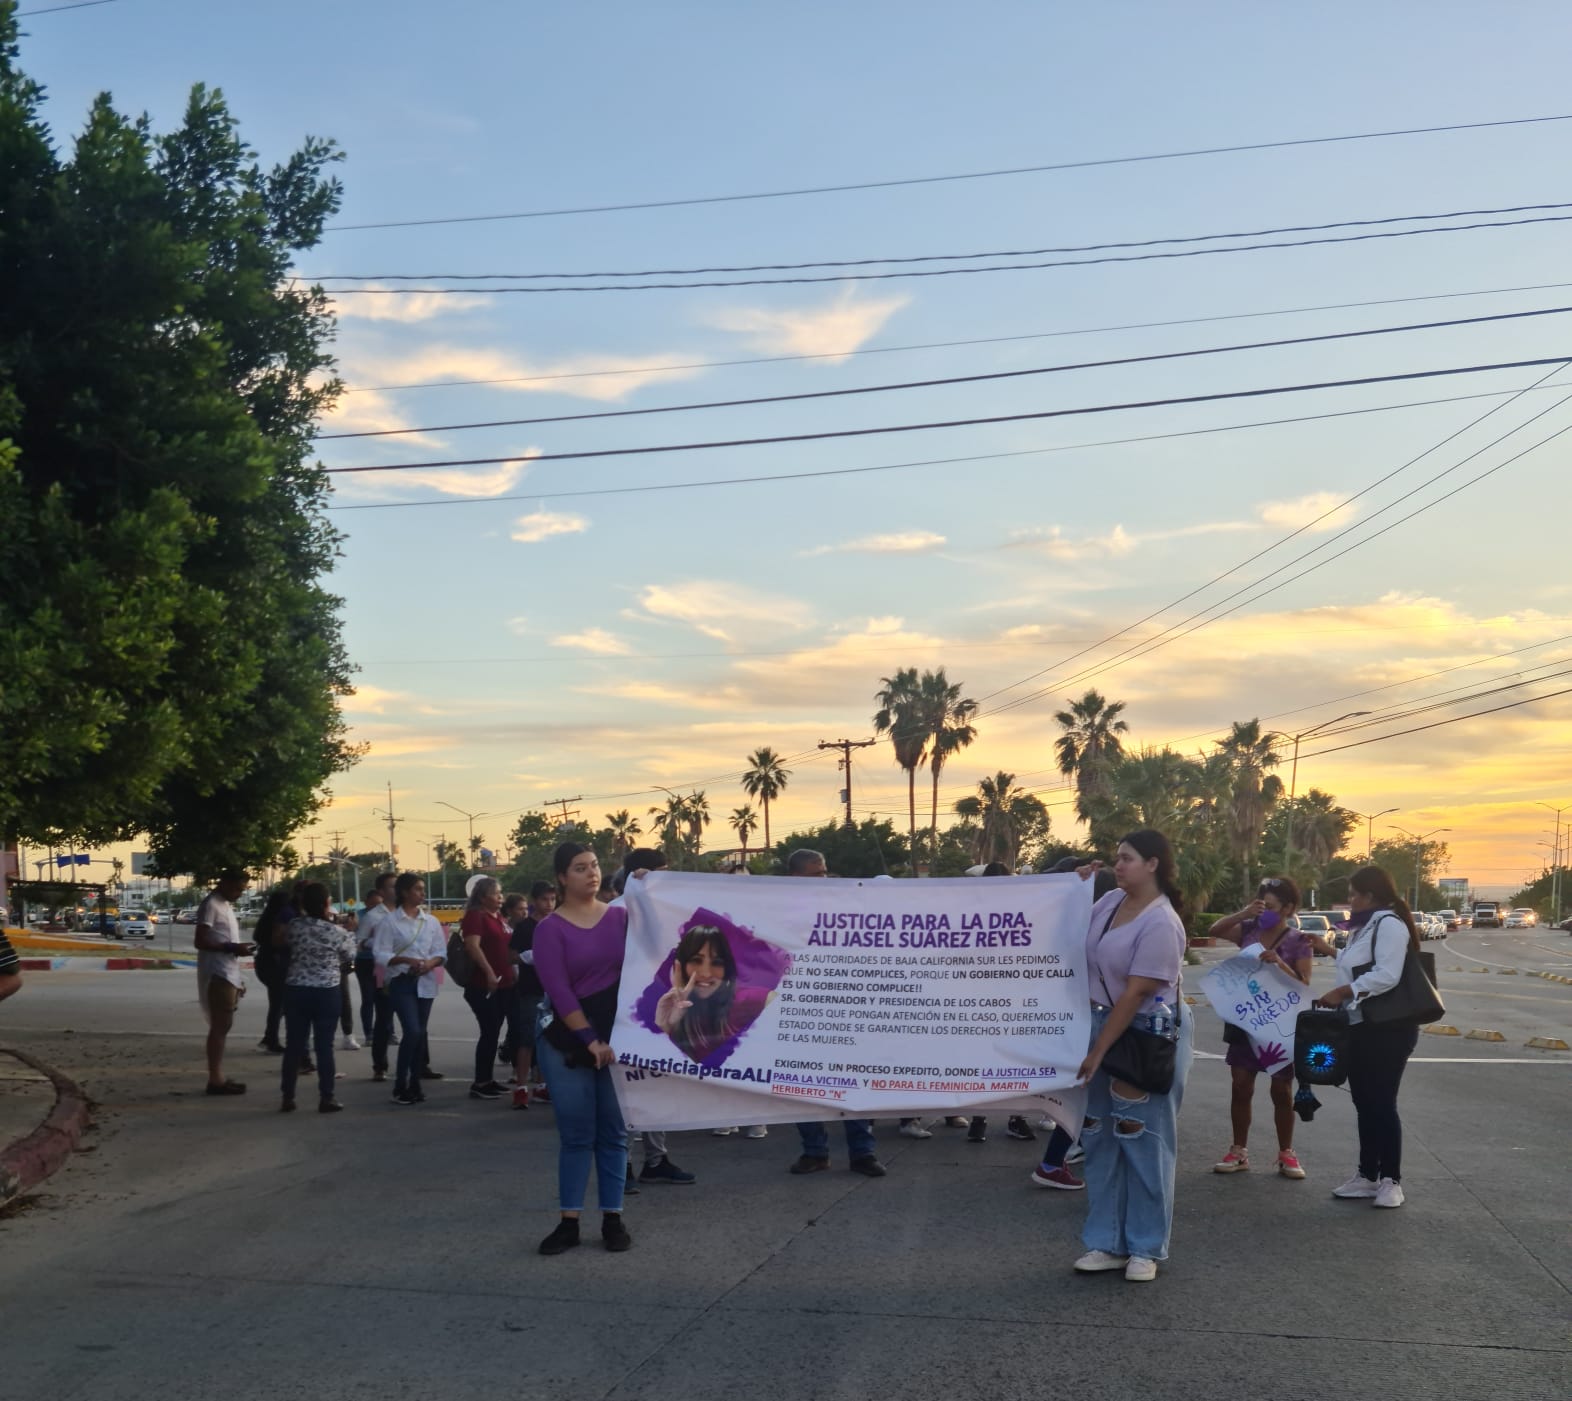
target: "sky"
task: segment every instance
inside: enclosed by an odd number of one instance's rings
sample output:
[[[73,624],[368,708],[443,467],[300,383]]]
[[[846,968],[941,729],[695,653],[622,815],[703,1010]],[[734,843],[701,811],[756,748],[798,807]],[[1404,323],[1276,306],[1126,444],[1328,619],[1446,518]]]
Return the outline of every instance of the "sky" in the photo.
[[[1199,751],[1240,718],[1299,735],[1362,708],[1381,724],[1301,744],[1297,780],[1418,835],[1445,828],[1453,873],[1505,894],[1548,860],[1556,806],[1572,803],[1572,695],[1572,579],[1566,559],[1569,438],[1572,374],[1551,366],[1098,414],[788,443],[532,463],[540,455],[994,417],[1550,357],[1569,351],[1567,315],[802,402],[460,431],[441,426],[849,389],[1572,305],[1566,222],[1335,244],[967,275],[666,290],[336,296],[343,398],[322,431],[424,430],[320,444],[328,468],[493,457],[489,465],[335,476],[345,634],[358,669],[351,733],[370,747],[299,842],[375,847],[390,784],[406,863],[469,825],[498,845],[518,812],[561,797],[592,822],[702,786],[724,847],[745,754],[767,744],[791,759],[774,833],[836,817],[842,778],[821,741],[872,737],[873,692],[900,666],[942,667],[982,704],[977,739],[940,777],[943,809],[1001,768],[1044,797],[1062,839],[1078,830],[1052,752],[1055,710],[1091,686],[1126,703],[1132,743]],[[1570,120],[767,199],[391,228],[350,227],[854,184],[1567,113],[1564,72],[1572,15],[1555,3],[1162,7],[479,3],[220,6],[197,0],[117,0],[25,20],[24,66],[46,85],[56,138],[69,143],[97,91],[168,129],[195,81],[221,87],[264,162],[282,160],[309,134],[340,143],[344,208],[298,269],[305,278],[526,274],[722,267],[1061,248],[1565,202]],[[856,754],[853,809],[904,822],[905,782],[885,744]],[[1339,746],[1541,694],[1540,702],[1354,748]]]

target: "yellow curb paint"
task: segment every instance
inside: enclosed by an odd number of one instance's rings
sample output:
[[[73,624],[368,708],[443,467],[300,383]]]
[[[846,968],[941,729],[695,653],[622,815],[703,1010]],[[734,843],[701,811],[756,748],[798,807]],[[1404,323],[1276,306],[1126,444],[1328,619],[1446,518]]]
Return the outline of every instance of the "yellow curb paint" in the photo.
[[[1442,1036],[1458,1036],[1462,1034],[1457,1027],[1439,1023],[1422,1026],[1422,1031],[1427,1034]]]
[[[1506,1038],[1500,1031],[1491,1029],[1471,1029],[1466,1034],[1466,1039],[1490,1042],[1504,1042]]]
[[[1503,975],[1516,975],[1519,971],[1514,968],[1501,968],[1496,971]]]
[[[1551,1037],[1533,1036],[1524,1043],[1526,1047],[1533,1048],[1564,1051],[1572,1049],[1564,1039]]]
[[[1185,995],[1184,1000],[1187,1005],[1199,1005],[1200,999],[1194,996],[1189,995]]]

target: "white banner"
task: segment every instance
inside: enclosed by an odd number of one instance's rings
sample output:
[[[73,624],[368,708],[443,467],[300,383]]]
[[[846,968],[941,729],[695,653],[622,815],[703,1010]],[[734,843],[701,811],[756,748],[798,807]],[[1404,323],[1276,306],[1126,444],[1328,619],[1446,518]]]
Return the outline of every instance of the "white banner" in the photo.
[[[1090,1016],[1084,957],[1092,886],[1072,876],[891,881],[748,877],[659,872],[629,884],[630,922],[613,1045],[619,1061],[619,1094],[630,1128],[678,1129],[860,1117],[912,1116],[950,1112],[1047,1113],[1079,1131],[1085,1092],[1072,1083],[1088,1048]]]
[[[1274,1073],[1293,1063],[1295,1028],[1299,1013],[1310,1006],[1310,988],[1276,966],[1262,963],[1258,955],[1242,953],[1213,966],[1199,981],[1218,1017],[1246,1031],[1262,1071]]]

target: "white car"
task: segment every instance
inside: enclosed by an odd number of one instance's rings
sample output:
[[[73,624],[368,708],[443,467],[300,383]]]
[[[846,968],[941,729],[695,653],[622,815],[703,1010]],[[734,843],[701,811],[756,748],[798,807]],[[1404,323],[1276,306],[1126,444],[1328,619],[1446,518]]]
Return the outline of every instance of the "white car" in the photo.
[[[155,938],[154,927],[146,911],[136,910],[121,911],[116,919],[117,937],[124,939],[136,938],[150,940]]]
[[[1522,929],[1533,928],[1537,926],[1537,915],[1532,909],[1522,908],[1515,908],[1508,912],[1505,918],[1504,927]]]

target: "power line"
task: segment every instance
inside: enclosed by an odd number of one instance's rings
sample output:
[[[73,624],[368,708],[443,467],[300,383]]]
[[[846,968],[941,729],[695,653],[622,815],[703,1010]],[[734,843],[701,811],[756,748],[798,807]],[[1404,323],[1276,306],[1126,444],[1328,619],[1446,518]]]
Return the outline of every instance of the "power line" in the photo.
[[[1091,415],[1128,410],[1261,397],[1512,369],[1566,365],[1571,357],[1545,357],[1532,359],[1279,386],[1003,415],[763,437],[535,454],[527,460],[532,463],[563,460],[578,460],[826,440]],[[416,470],[462,466],[499,465],[524,460],[521,453],[507,456],[324,468],[327,475]]]
[[[62,4],[44,8],[37,8],[32,10],[18,11],[14,17],[20,18],[104,5],[117,2],[117,0],[75,0],[75,3]]]
[[[1268,150],[1506,127],[1515,127],[1572,120],[1572,114],[1535,117],[1365,132],[1088,159],[991,170],[742,193],[535,210],[503,214],[490,214],[332,225],[326,232],[348,231],[518,220],[743,202],[975,180],[1133,164],[1148,163]]]
[[[1572,283],[1551,283],[1278,309],[1011,335],[806,354],[752,357],[656,366],[615,366],[604,369],[558,372],[549,374],[367,386],[344,386],[343,394],[400,392],[442,388],[554,382],[564,380],[672,373],[700,370],[905,353],[929,350],[1173,327],[1460,298],[1546,290],[1562,290]]]
[[[1378,736],[1316,751],[1300,756],[1303,760],[1426,731],[1485,715],[1493,714],[1530,704],[1572,694],[1572,687],[1535,697],[1529,697],[1495,707],[1385,735]]]
[[[1528,390],[1488,392],[1378,406],[1123,438],[1009,451],[859,467],[822,469],[727,478],[598,488],[582,488],[551,492],[508,493],[483,496],[345,504],[326,507],[331,511],[352,511],[476,505],[516,501],[539,501],[693,489],[878,473],[941,465],[954,465],[1185,438],[1257,428],[1319,421],[1507,396],[1516,397],[1537,387],[1532,385]]]
[[[1545,384],[1557,372],[1553,370],[1542,376],[1535,384],[1516,391],[1505,403],[1496,405],[1393,470],[1380,476],[1352,495],[1246,558],[1170,602],[1105,638],[1104,642],[1112,642],[1134,629],[1158,617],[1219,583],[1292,540],[1335,513],[1341,511],[1457,438],[1524,396]],[[1046,674],[1094,650],[1095,646],[1073,654],[1016,682],[989,693],[979,699],[984,702]],[[1165,636],[1174,629],[1170,628],[1157,636]],[[1132,649],[1127,648],[1125,653],[1115,654],[1122,657]],[[1246,588],[1262,581],[1258,579]],[[1045,691],[1035,693],[1040,696]]]
[[[766,271],[793,271],[825,268],[968,261],[990,258],[1018,258],[1208,242],[1224,239],[1264,238],[1285,234],[1503,214],[1537,212],[1572,208],[1572,201],[1462,210],[1434,213],[1344,220],[1199,235],[1175,236],[1098,243],[963,253],[895,256],[744,265],[719,265],[684,268],[653,268],[631,271],[528,272],[520,273],[330,274],[300,274],[310,282],[501,281],[619,279],[656,276],[695,276]]]
[[[1214,355],[1333,342],[1397,334],[1529,319],[1572,312],[1572,306],[1558,307],[1321,334],[1002,371],[863,386],[670,405],[414,427],[316,434],[315,441],[389,437],[608,419],[816,400],[1018,379],[1076,371],[1199,358]]]
[[[1572,215],[1549,215],[1536,217],[1260,243],[1127,254],[1110,254],[1094,258],[865,273],[844,273],[768,278],[752,278],[674,282],[566,283],[543,286],[488,286],[486,295],[614,292],[795,285],[942,277],[1167,260],[1243,252],[1320,246],[1569,221]],[[475,295],[466,288],[421,286],[393,288],[367,286],[324,288],[329,295],[406,296]]]

